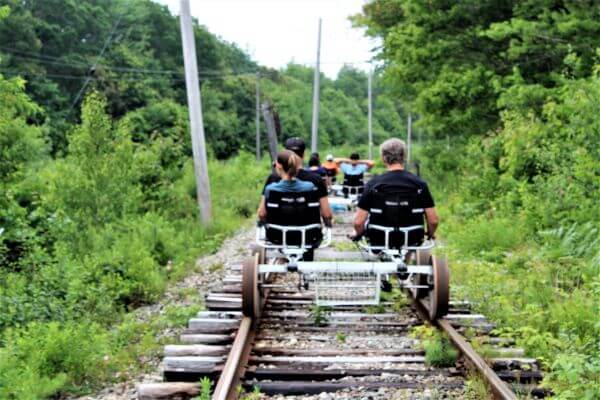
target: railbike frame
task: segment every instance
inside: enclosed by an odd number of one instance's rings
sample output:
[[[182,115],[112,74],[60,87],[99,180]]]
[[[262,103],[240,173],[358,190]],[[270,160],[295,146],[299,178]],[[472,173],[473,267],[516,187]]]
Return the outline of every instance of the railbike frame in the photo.
[[[431,240],[419,246],[408,246],[409,232],[424,228],[418,225],[402,228],[395,228],[376,225],[369,225],[369,229],[375,229],[384,232],[385,240],[383,246],[372,246],[366,243],[358,243],[359,248],[364,252],[368,259],[364,261],[355,262],[341,261],[298,261],[305,252],[313,248],[305,244],[306,230],[318,228],[320,224],[314,224],[303,226],[286,226],[270,224],[257,228],[256,243],[267,250],[274,250],[289,261],[285,264],[259,264],[257,273],[262,274],[296,272],[302,275],[321,274],[375,274],[378,280],[381,275],[399,274],[406,278],[399,282],[402,287],[407,289],[428,288],[429,286],[412,284],[412,279],[415,274],[433,276],[433,265],[415,265],[406,263],[406,257],[412,251],[432,249],[436,244]],[[267,243],[265,231],[267,227],[271,229],[276,229],[282,232],[283,244],[279,245]],[[399,250],[389,248],[389,237],[392,232],[404,232],[404,244]],[[301,240],[300,246],[289,246],[286,242],[287,232],[301,232]],[[318,248],[328,247],[331,242],[331,228],[326,228],[324,241]],[[377,288],[377,303],[379,298],[379,288]],[[345,301],[343,304],[353,304]]]

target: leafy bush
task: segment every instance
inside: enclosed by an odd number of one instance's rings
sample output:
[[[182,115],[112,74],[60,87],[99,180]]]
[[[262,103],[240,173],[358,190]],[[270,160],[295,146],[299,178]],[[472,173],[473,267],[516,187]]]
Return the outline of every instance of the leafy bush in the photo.
[[[39,399],[61,391],[71,390],[75,387],[84,387],[92,381],[105,379],[110,371],[107,362],[107,356],[110,352],[108,337],[98,325],[85,322],[60,324],[56,322],[48,323],[32,323],[20,330],[8,330],[5,334],[5,347],[0,350],[0,397],[8,399]]]

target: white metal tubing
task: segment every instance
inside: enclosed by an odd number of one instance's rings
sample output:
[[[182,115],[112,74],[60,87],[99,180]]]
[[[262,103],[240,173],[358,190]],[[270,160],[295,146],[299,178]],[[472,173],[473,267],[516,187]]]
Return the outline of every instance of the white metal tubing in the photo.
[[[392,274],[398,272],[398,264],[394,262],[347,262],[343,261],[319,262],[307,262],[301,261],[297,263],[298,265],[298,271],[304,274],[313,273],[363,273]],[[274,265],[268,264],[260,264],[258,267],[260,273],[288,273],[287,265],[283,264]],[[408,265],[406,273],[432,274],[432,266],[426,265]]]

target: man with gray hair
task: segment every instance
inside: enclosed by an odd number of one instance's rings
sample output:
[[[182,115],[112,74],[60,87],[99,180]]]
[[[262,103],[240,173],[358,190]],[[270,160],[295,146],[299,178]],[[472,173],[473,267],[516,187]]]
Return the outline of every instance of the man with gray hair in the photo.
[[[392,137],[381,144],[380,151],[382,159],[387,169],[386,173],[372,178],[366,185],[363,193],[359,200],[354,222],[355,235],[351,238],[356,239],[361,237],[366,230],[370,241],[373,241],[368,232],[368,222],[371,214],[371,219],[382,220],[381,225],[393,225],[397,227],[404,227],[418,225],[423,225],[423,214],[427,223],[427,236],[433,239],[438,225],[438,218],[433,199],[426,182],[406,170],[404,166],[405,162],[406,146],[402,140]],[[422,229],[421,232],[409,236],[409,245],[415,245],[421,242],[425,233]],[[391,246],[398,247],[403,240],[395,240],[395,244],[390,241]],[[399,200],[389,200],[391,196]],[[370,221],[376,225],[381,222]],[[374,237],[379,232],[373,232]]]

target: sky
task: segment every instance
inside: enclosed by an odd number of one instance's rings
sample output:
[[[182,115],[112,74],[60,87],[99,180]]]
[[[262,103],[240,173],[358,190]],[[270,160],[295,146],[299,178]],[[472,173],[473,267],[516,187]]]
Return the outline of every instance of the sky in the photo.
[[[364,30],[352,28],[348,16],[360,12],[365,0],[190,0],[191,14],[211,32],[230,42],[235,43],[249,54],[259,64],[274,68],[282,68],[291,61],[312,66],[316,62],[318,19],[322,17],[321,62],[321,72],[333,79],[344,63],[353,63],[356,67],[366,70],[370,68],[368,62],[373,56],[372,50],[378,43],[363,36]],[[167,5],[173,14],[179,15],[180,0],[153,0],[159,3]]]

